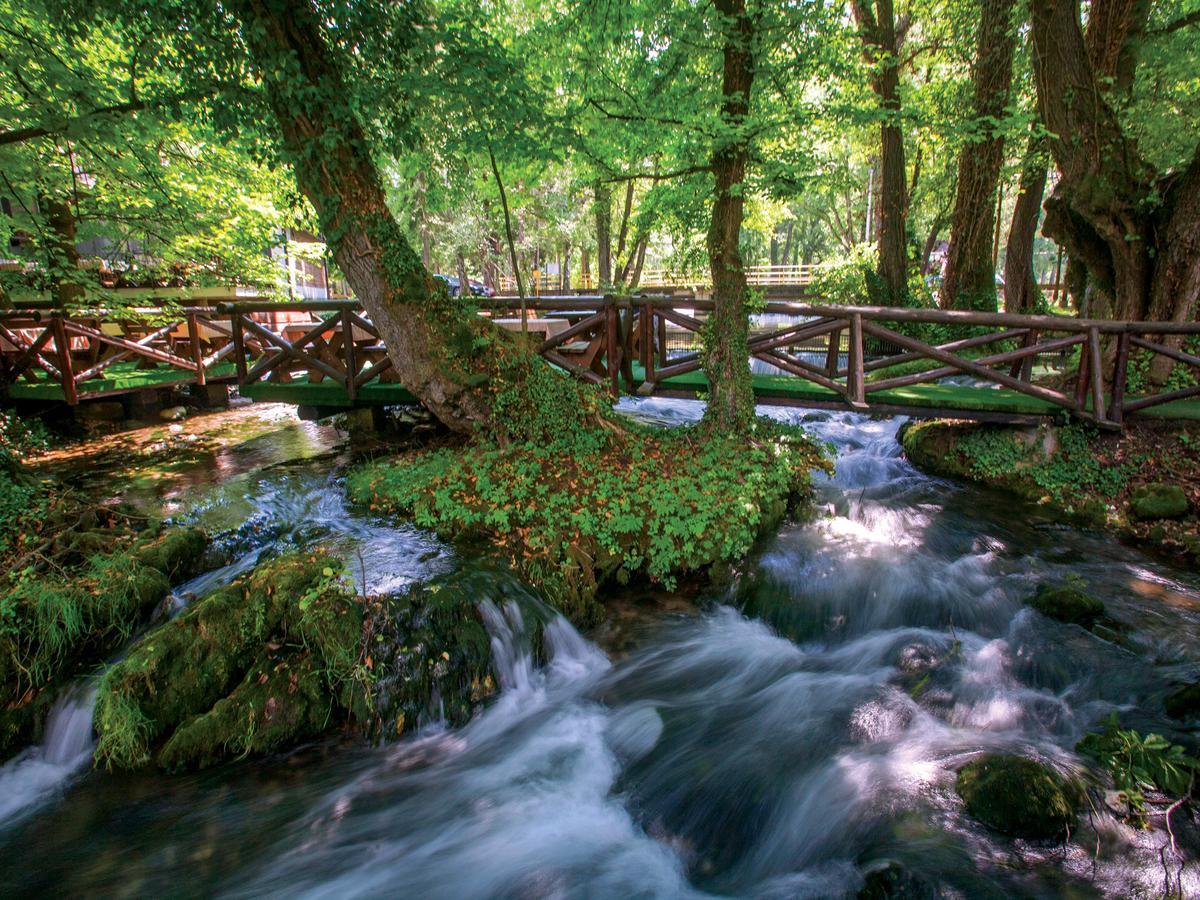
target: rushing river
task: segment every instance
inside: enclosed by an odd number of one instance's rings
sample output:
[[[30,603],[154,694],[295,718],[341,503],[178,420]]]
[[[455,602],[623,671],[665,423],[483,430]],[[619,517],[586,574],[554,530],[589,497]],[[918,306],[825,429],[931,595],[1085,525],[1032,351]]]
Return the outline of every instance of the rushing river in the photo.
[[[871,868],[897,860],[922,881],[927,896],[1159,896],[1169,883],[1200,896],[1192,829],[1177,813],[1178,857],[1161,829],[1138,832],[1119,823],[1102,805],[1083,817],[1080,834],[1063,846],[1029,846],[997,837],[964,815],[953,789],[954,769],[983,748],[1025,753],[1085,772],[1072,746],[1114,709],[1142,730],[1172,731],[1161,701],[1172,679],[1195,678],[1200,668],[1200,581],[1105,538],[1066,527],[1003,497],[929,478],[903,461],[895,436],[900,423],[841,413],[779,412],[837,447],[837,475],[818,485],[823,514],[807,524],[785,525],[741,567],[732,585],[684,604],[631,592],[618,605],[637,614],[614,629],[583,637],[560,619],[547,628],[548,666],[531,667],[521,617],[479,582],[503,691],[485,712],[458,731],[431,724],[407,741],[376,748],[336,741],[306,746],[287,756],[182,776],[95,773],[89,769],[91,690],[85,682],[63,695],[45,741],[0,768],[0,892],[6,895],[266,895],[459,897],[853,896]],[[201,462],[141,498],[218,533],[227,563],[175,591],[181,605],[252,566],[260,553],[285,544],[335,546],[375,593],[477,563],[425,534],[347,509],[337,475],[345,457],[331,428],[284,421],[277,430]],[[1021,604],[1040,580],[1082,576],[1119,625],[1110,639],[1041,618]],[[695,402],[625,401],[627,411],[668,425],[699,415]]]

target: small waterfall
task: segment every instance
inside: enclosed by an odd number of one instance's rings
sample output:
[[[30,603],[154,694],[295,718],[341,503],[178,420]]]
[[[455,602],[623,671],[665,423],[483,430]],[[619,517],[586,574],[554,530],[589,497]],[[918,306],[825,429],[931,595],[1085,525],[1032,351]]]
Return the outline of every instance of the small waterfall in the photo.
[[[93,708],[96,690],[94,683],[88,682],[73,685],[65,689],[48,714],[43,743],[28,748],[0,768],[0,827],[13,823],[61,788],[90,761],[94,743],[92,726]]]

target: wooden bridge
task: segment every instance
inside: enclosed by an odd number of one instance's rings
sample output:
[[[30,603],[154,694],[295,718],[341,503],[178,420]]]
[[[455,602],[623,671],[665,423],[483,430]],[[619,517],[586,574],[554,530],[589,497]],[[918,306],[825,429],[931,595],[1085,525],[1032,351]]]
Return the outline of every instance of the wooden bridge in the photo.
[[[750,340],[755,395],[764,404],[1028,423],[1069,416],[1114,429],[1133,416],[1200,419],[1200,356],[1186,348],[1200,335],[1200,324],[1122,322],[1065,317],[769,302],[754,314]],[[86,399],[182,384],[236,382],[245,397],[330,409],[413,402],[399,382],[377,330],[355,301],[249,302],[161,310],[136,319],[113,320],[101,312],[66,315],[51,309],[16,309],[0,313],[0,378],[10,398],[52,400],[75,404]],[[501,326],[524,332],[541,355],[565,372],[609,388],[613,394],[694,398],[709,389],[700,365],[699,336],[712,301],[651,296],[617,297],[542,297],[525,303],[523,323],[517,302],[499,298],[480,311]],[[1130,372],[1142,371],[1155,355],[1168,358],[1193,376],[1178,388],[1129,393]],[[1069,388],[1063,374],[1080,370]]]

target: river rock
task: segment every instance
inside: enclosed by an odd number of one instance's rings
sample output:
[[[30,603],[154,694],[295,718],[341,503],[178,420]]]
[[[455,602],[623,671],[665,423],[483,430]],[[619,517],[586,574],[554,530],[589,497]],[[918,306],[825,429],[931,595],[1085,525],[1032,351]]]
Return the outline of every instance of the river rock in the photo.
[[[1165,707],[1167,714],[1173,718],[1182,720],[1194,718],[1200,715],[1200,681],[1179,688],[1165,698]]]
[[[1026,604],[1048,617],[1062,622],[1090,627],[1106,612],[1103,603],[1071,585],[1065,585],[1054,587],[1042,584],[1034,596],[1026,600]]]
[[[934,900],[941,895],[936,886],[910,871],[900,863],[893,861],[874,864],[865,874],[863,887],[856,894],[857,900]]]
[[[1079,787],[1044,764],[1020,756],[990,753],[972,760],[958,771],[956,789],[970,814],[984,824],[1007,835],[1028,839],[1047,839],[1062,836],[1075,823],[1075,807],[1080,796]]]
[[[125,417],[125,412],[122,403],[118,401],[90,401],[79,405],[76,409],[76,416],[88,423],[109,422],[121,422]]]
[[[163,409],[159,411],[159,418],[168,422],[176,422],[181,421],[187,417],[187,409],[183,406],[171,406]]]
[[[1179,518],[1187,514],[1191,505],[1183,488],[1178,485],[1161,483],[1151,483],[1138,488],[1132,493],[1129,503],[1129,512],[1132,517],[1139,520],[1149,520]]]

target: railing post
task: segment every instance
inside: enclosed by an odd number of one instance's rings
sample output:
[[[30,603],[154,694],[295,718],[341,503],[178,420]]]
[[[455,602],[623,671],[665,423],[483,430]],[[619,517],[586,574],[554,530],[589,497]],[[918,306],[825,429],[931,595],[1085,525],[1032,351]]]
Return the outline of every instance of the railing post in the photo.
[[[352,404],[356,401],[357,390],[356,379],[358,372],[352,315],[349,309],[344,309],[341,314],[341,320],[343,335],[343,348],[347,380],[346,387],[348,398]]]
[[[1090,382],[1091,386],[1093,414],[1098,422],[1106,419],[1105,401],[1103,391],[1103,374],[1099,333],[1097,326],[1088,327],[1088,351],[1090,359]]]
[[[605,336],[605,345],[606,367],[610,383],[610,390],[614,398],[619,395],[619,333],[618,312],[614,297],[607,294],[604,298],[606,331]]]
[[[52,323],[54,339],[60,360],[60,374],[64,398],[68,405],[75,406],[78,402],[78,394],[71,354],[69,339],[66,333],[63,315],[54,315]]]
[[[1112,393],[1109,412],[1110,420],[1120,425],[1123,421],[1123,414],[1124,396],[1127,384],[1128,375],[1127,371],[1131,337],[1128,331],[1122,331],[1118,337],[1118,343],[1112,385]]]
[[[668,338],[668,327],[666,318],[659,314],[657,323],[658,331],[658,364],[660,368],[669,365]]]
[[[860,313],[853,313],[850,318],[850,339],[847,378],[847,390],[849,402],[854,406],[865,406],[865,380],[862,318]]]
[[[243,330],[242,314],[235,309],[231,314],[231,326],[234,349],[236,371],[238,384],[241,385],[246,383],[247,371]]]
[[[639,333],[640,353],[644,379],[648,382],[653,382],[654,364],[654,328],[654,310],[652,301],[648,298],[643,297],[639,314]]]
[[[203,387],[206,383],[206,375],[203,363],[203,357],[199,341],[199,330],[196,313],[188,312],[187,319],[188,336],[192,359],[197,367],[197,384]]]

